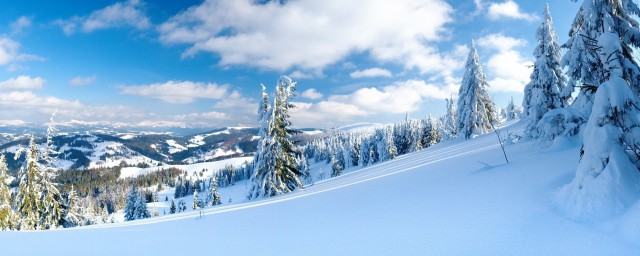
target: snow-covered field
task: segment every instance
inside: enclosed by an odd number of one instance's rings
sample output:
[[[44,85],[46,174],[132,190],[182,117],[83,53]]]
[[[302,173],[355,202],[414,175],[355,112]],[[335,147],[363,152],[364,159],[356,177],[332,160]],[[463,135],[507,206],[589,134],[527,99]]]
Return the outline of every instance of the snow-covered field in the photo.
[[[625,214],[600,222],[578,223],[565,218],[552,206],[551,197],[558,189],[572,180],[579,157],[579,143],[561,140],[548,148],[541,150],[535,142],[522,142],[506,145],[511,163],[506,165],[495,134],[487,134],[471,140],[448,142],[374,166],[350,171],[339,177],[318,182],[296,192],[274,198],[229,204],[222,194],[224,205],[197,212],[189,212],[130,222],[39,232],[0,232],[2,255],[640,255],[640,204],[636,202]],[[521,124],[508,127],[511,132],[520,130]]]

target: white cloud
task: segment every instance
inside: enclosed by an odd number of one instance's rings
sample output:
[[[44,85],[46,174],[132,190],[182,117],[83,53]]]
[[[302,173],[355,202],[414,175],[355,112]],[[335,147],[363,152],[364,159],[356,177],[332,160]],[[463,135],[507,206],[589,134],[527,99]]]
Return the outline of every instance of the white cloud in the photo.
[[[488,10],[488,15],[489,19],[496,20],[506,18],[511,19],[531,21],[536,21],[539,17],[536,15],[522,12],[518,4],[511,0],[508,0],[502,3],[491,3]]]
[[[318,92],[318,91],[313,88],[306,90],[301,94],[301,97],[313,100],[321,99],[323,96],[323,94]]]
[[[186,44],[191,46],[182,56],[189,57],[202,52],[209,52],[220,56],[220,65],[244,65],[275,70],[287,70],[294,67],[305,70],[321,69],[337,62],[354,53],[369,53],[375,60],[402,63],[408,68],[418,68],[422,72],[439,72],[449,69],[452,61],[428,43],[441,39],[446,30],[443,26],[452,21],[453,8],[443,0],[417,0],[397,1],[373,0],[368,2],[331,0],[321,1],[311,0],[289,1],[282,5],[279,1],[272,1],[262,4],[252,0],[224,1],[208,0],[201,4],[190,8],[171,18],[159,27],[161,41],[168,44]]]
[[[10,24],[10,28],[12,32],[12,34],[21,34],[24,30],[25,29],[31,27],[32,23],[31,18],[26,16],[21,16],[15,21]]]
[[[124,86],[120,86],[121,93],[126,94],[135,95],[159,99],[168,103],[181,104],[191,103],[198,99],[219,99],[228,98],[226,96],[229,86],[230,85],[220,85],[213,83],[205,83],[186,81],[169,81],[165,83],[157,83],[146,85]]]
[[[501,34],[491,34],[481,38],[477,42],[478,45],[490,51],[494,51],[494,54],[490,56],[486,66],[486,70],[490,79],[489,83],[491,92],[522,92],[526,84],[530,79],[531,69],[529,68],[534,62],[524,57],[516,48],[526,45],[525,40],[508,37]]]
[[[371,87],[358,89],[354,92],[349,94],[328,96],[328,99],[315,103],[296,103],[297,108],[295,108],[291,111],[291,115],[296,124],[313,125],[317,125],[326,126],[326,124],[332,124],[348,122],[358,117],[364,117],[385,114],[398,114],[416,111],[420,109],[428,99],[446,99],[457,92],[459,84],[453,83],[443,86],[428,83],[421,80],[409,80],[399,82],[380,88]]]
[[[40,77],[19,76],[17,77],[11,78],[7,80],[0,82],[0,89],[5,90],[25,90],[38,89],[42,89],[46,80]]]
[[[59,20],[55,22],[63,29],[65,34],[70,35],[79,30],[83,32],[87,33],[102,29],[125,27],[131,27],[135,29],[142,30],[147,29],[151,27],[151,23],[149,19],[143,11],[144,3],[139,0],[130,0],[125,2],[118,2],[99,10],[94,11],[87,16],[75,16],[67,20]]]
[[[314,77],[314,75],[313,73],[305,72],[298,70],[296,70],[288,75],[288,77],[296,79],[309,79]]]
[[[20,43],[19,43],[4,35],[0,35],[0,66],[8,66],[7,71],[11,72],[24,68],[20,65],[16,64],[16,62],[23,61],[45,61],[45,59],[39,56],[27,54],[19,53]]]
[[[94,82],[96,78],[95,74],[91,76],[85,77],[80,77],[80,76],[72,78],[69,82],[70,85],[75,86],[83,86],[88,85]]]
[[[17,42],[5,36],[0,36],[0,65],[6,65],[18,59],[19,55],[18,50],[20,46],[21,45]]]
[[[387,70],[388,69],[376,68],[371,68],[369,69],[353,71],[350,75],[351,78],[362,78],[381,77],[391,77],[392,75],[391,71]]]

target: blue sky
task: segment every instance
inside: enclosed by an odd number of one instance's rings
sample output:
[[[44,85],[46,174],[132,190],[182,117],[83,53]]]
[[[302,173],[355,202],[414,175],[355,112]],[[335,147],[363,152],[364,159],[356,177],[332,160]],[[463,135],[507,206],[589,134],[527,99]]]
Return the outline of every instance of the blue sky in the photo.
[[[426,0],[385,1],[294,0],[277,2],[245,0],[153,1],[135,0],[113,1],[47,1],[23,0],[4,5],[0,10],[0,124],[44,123],[56,108],[59,122],[85,122],[137,127],[187,126],[198,127],[253,126],[261,82],[271,89],[280,75],[288,75],[298,82],[297,108],[292,113],[294,125],[301,127],[332,127],[358,122],[395,122],[403,119],[407,111],[413,117],[442,114],[446,98],[457,93],[470,40],[476,40],[484,69],[492,86],[490,91],[498,106],[505,107],[512,96],[519,103],[530,72],[531,54],[535,45],[535,31],[540,22],[544,5],[543,1],[481,0],[454,1]],[[568,0],[557,0],[549,3],[561,44],[566,41],[569,28],[579,4]]]

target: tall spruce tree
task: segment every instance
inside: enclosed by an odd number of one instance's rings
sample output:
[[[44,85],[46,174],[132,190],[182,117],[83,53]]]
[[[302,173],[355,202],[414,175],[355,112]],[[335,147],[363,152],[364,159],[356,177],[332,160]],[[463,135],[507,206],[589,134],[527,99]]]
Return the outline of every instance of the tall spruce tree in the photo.
[[[284,75],[278,80],[272,105],[269,107],[263,103],[267,100],[263,89],[263,100],[259,109],[261,120],[269,120],[267,121],[262,121],[261,127],[267,128],[263,133],[259,142],[261,149],[258,156],[256,156],[254,164],[254,173],[252,177],[252,186],[249,192],[249,198],[274,196],[280,194],[287,193],[302,185],[302,183],[299,177],[303,173],[297,168],[300,166],[297,162],[299,154],[291,137],[299,132],[291,128],[289,110],[295,106],[288,100],[295,95],[295,89],[296,83]]]
[[[560,46],[557,42],[557,37],[554,27],[548,4],[546,4],[544,14],[545,18],[541,25],[537,29],[536,36],[538,44],[533,54],[536,59],[534,65],[534,69],[530,77],[531,81],[525,86],[525,93],[523,101],[523,114],[528,118],[528,124],[525,133],[530,137],[537,137],[536,125],[549,110],[565,107],[566,97],[561,99],[560,94],[564,89],[566,85],[566,79],[563,74],[560,64],[562,56],[562,50]]]
[[[584,0],[579,11],[575,17],[569,33],[569,40],[562,46],[568,50],[563,57],[561,63],[567,70],[570,80],[567,87],[562,91],[561,95],[564,99],[568,99],[576,88],[580,88],[580,93],[571,105],[588,116],[591,112],[594,101],[594,96],[600,81],[603,81],[602,72],[596,72],[602,70],[599,56],[591,49],[597,46],[599,36],[607,31],[619,35],[621,44],[621,50],[619,55],[621,59],[622,78],[629,83],[632,92],[636,97],[640,96],[640,69],[633,55],[633,47],[640,47],[640,25],[634,17],[640,14],[639,6],[632,0]]]
[[[17,218],[16,214],[13,209],[11,199],[11,194],[9,188],[9,183],[7,183],[9,177],[7,173],[8,169],[4,153],[3,155],[0,155],[0,230],[11,230],[16,228],[17,224]]]
[[[496,115],[495,106],[487,91],[489,87],[486,77],[479,62],[479,57],[475,46],[475,42],[472,40],[470,53],[466,65],[465,72],[462,83],[459,90],[458,107],[456,115],[457,136],[467,139],[471,138],[472,135],[485,133],[491,129],[492,123],[496,122]]]

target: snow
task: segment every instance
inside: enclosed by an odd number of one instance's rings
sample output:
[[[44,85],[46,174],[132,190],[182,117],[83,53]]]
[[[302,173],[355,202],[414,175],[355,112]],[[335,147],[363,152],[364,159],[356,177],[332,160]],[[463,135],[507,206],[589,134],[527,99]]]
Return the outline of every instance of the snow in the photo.
[[[221,192],[223,205],[198,212],[193,211],[136,221],[40,232],[0,232],[0,241],[13,245],[3,247],[3,255],[100,255],[191,255],[211,251],[221,255],[549,255],[640,255],[640,203],[635,202],[626,213],[601,222],[582,223],[571,221],[554,208],[549,196],[574,178],[580,144],[570,140],[559,140],[551,148],[541,149],[532,141],[509,144],[505,147],[511,163],[505,164],[498,142],[494,134],[485,134],[469,140],[447,142],[367,168],[346,170],[342,176],[317,182],[294,192],[273,198],[250,201],[236,197],[247,191],[244,183],[231,187],[238,192]],[[521,132],[525,123],[518,123],[507,128],[512,132]],[[234,193],[232,204],[226,201]],[[30,246],[35,240],[39,246]]]
[[[180,152],[187,150],[187,147],[181,145],[174,140],[166,140],[167,145],[169,145],[169,153],[172,154]]]
[[[136,177],[140,175],[165,169],[172,168],[177,168],[187,172],[190,176],[191,175],[196,172],[202,171],[203,169],[207,169],[204,175],[210,176],[213,172],[223,168],[228,165],[239,166],[251,161],[253,157],[237,157],[218,161],[208,162],[186,165],[166,165],[154,167],[145,168],[131,167],[126,167],[121,169],[120,179],[131,177]]]

